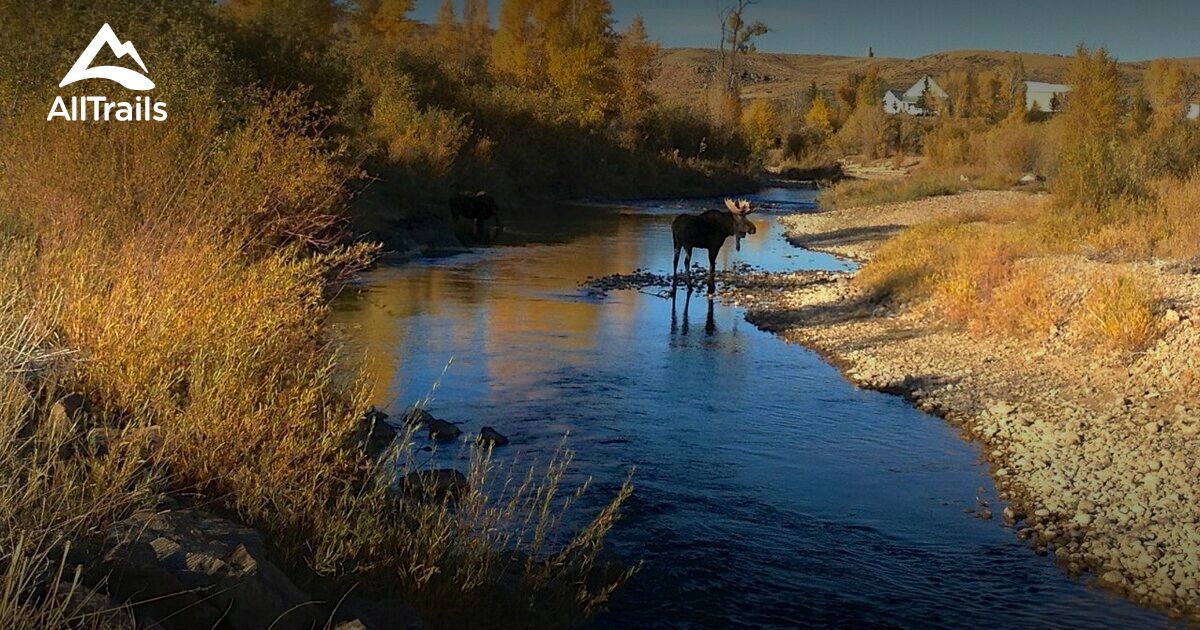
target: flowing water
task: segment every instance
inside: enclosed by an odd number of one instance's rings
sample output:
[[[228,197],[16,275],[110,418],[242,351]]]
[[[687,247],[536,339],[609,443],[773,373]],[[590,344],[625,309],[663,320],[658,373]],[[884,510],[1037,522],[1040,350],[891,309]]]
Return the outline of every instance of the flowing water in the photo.
[[[966,627],[1017,624],[1045,627],[1163,626],[1165,618],[1070,578],[1047,558],[1037,556],[997,521],[981,521],[964,512],[982,498],[1001,511],[977,448],[940,419],[919,412],[895,397],[855,388],[812,352],[783,342],[745,322],[742,311],[680,293],[676,302],[632,289],[595,297],[578,287],[586,278],[645,269],[666,274],[671,265],[670,222],[675,214],[720,205],[710,202],[638,203],[621,208],[558,208],[511,223],[498,246],[466,254],[377,269],[339,305],[334,322],[363,348],[369,369],[379,384],[377,399],[399,412],[439,384],[429,408],[435,415],[460,422],[467,436],[488,424],[513,438],[497,458],[545,461],[564,440],[577,454],[574,482],[591,475],[595,503],[611,496],[633,466],[636,491],[611,539],[621,556],[644,561],[642,569],[594,623],[595,627],[727,627],[798,626]],[[717,264],[746,263],[769,270],[849,268],[836,258],[793,248],[782,238],[773,215],[813,209],[812,191],[769,189],[756,195],[758,231],[735,253],[730,240]],[[437,465],[463,465],[461,451],[450,449],[433,454]]]

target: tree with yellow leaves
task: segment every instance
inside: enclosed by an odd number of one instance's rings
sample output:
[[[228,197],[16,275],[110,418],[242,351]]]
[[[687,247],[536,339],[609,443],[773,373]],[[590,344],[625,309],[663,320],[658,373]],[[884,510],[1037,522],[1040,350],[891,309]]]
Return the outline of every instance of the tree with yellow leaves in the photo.
[[[444,0],[437,14],[434,30],[434,42],[440,53],[444,59],[457,59],[462,56],[463,32],[458,22],[453,0]]]
[[[1060,150],[1058,175],[1055,179],[1055,190],[1060,199],[1093,211],[1100,211],[1123,195],[1135,192],[1138,187],[1128,167],[1126,153],[1120,145],[1123,111],[1119,70],[1115,59],[1102,47],[1092,51],[1080,44],[1070,63],[1068,73],[1071,90],[1061,119],[1066,128]]]
[[[1008,112],[1007,102],[1002,102],[1001,96],[1002,92],[1002,82],[1000,77],[997,73],[990,71],[984,71],[979,74],[975,83],[976,93],[972,104],[974,111],[974,115],[981,118],[990,124],[995,124],[1004,119]]]
[[[359,9],[358,14],[359,20],[371,30],[380,35],[386,40],[393,43],[400,43],[411,35],[415,25],[408,15],[414,7],[414,0],[358,0]]]
[[[945,88],[949,96],[949,114],[955,118],[963,119],[975,116],[975,97],[977,96],[976,77],[973,71],[968,70],[954,70],[947,75]]]
[[[615,63],[616,97],[615,109],[620,119],[629,127],[635,127],[641,124],[655,100],[648,86],[658,74],[659,66],[657,62],[660,46],[648,38],[643,19],[639,13],[631,22],[616,44]]]
[[[780,128],[779,113],[775,104],[767,99],[756,99],[744,108],[740,120],[742,134],[753,154],[759,157],[764,157],[769,150],[777,145],[780,137]]]
[[[490,49],[491,36],[490,29],[490,16],[488,0],[464,0],[462,25],[464,36],[463,46],[468,66],[473,69],[479,69],[485,65]]]
[[[1151,120],[1153,126],[1160,129],[1169,127],[1185,118],[1188,106],[1197,96],[1197,77],[1176,60],[1159,59],[1152,62],[1147,70],[1143,80],[1143,89],[1152,111]]]
[[[498,27],[492,43],[490,58],[491,67],[496,74],[519,85],[532,87],[539,79],[535,59],[535,44],[533,40],[534,32],[532,21],[535,0],[504,0],[500,7]]]
[[[804,117],[805,124],[809,127],[819,132],[824,136],[830,135],[833,131],[833,113],[827,101],[823,95],[817,94],[812,98],[810,106]]]
[[[585,124],[597,124],[603,120],[612,100],[613,81],[609,60],[613,57],[614,39],[612,34],[611,7],[609,0],[541,0],[541,6],[553,7],[543,18],[539,11],[535,13],[540,30],[546,34],[545,63],[548,82],[563,103]]]
[[[219,5],[219,10],[226,16],[243,25],[252,25],[267,28],[276,33],[290,36],[323,39],[327,37],[331,31],[338,14],[337,8],[332,0],[230,0]]]
[[[1006,64],[1001,75],[1001,92],[1002,104],[1006,113],[1006,117],[1011,120],[1022,120],[1026,118],[1028,108],[1026,102],[1026,86],[1025,81],[1026,73],[1023,59],[1018,55],[1013,55]]]

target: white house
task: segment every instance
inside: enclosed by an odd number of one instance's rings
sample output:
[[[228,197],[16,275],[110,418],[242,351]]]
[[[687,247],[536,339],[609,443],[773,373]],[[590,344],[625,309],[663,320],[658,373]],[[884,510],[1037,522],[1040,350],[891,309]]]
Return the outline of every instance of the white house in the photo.
[[[1052,112],[1056,111],[1062,107],[1063,95],[1070,91],[1070,86],[1066,85],[1030,81],[1026,81],[1026,105],[1028,111]]]
[[[949,96],[940,85],[929,75],[925,75],[904,92],[889,89],[885,93],[883,103],[885,113],[892,114],[906,113],[912,115],[923,115],[928,112],[917,105],[922,95],[928,93],[927,98],[945,99]]]

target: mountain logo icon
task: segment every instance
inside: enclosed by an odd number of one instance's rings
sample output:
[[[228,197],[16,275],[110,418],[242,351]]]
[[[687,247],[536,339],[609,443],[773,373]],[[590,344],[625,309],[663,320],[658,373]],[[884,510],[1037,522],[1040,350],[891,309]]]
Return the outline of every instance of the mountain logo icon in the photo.
[[[89,79],[106,79],[117,83],[131,90],[143,91],[153,89],[156,85],[146,75],[127,68],[116,66],[102,66],[90,67],[103,46],[107,45],[117,58],[131,57],[144,72],[148,72],[144,64],[132,42],[121,42],[109,24],[105,23],[60,83],[60,88],[79,81]]]

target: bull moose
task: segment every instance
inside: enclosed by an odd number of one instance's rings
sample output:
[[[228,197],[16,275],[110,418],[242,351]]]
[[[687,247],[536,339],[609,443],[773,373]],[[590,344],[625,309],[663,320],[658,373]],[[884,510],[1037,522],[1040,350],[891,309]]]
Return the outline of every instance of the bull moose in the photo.
[[[674,255],[672,273],[672,291],[677,285],[677,268],[679,260],[680,250],[686,250],[685,269],[689,291],[691,287],[691,258],[693,248],[707,249],[709,258],[708,291],[709,295],[715,294],[715,263],[720,250],[727,238],[731,236],[735,237],[735,246],[740,252],[740,240],[747,235],[756,233],[756,227],[747,217],[753,210],[749,201],[726,199],[725,204],[729,211],[709,210],[698,215],[685,214],[677,216],[672,225]]]
[[[490,219],[494,220],[497,231],[503,228],[499,215],[499,207],[495,199],[486,192],[481,191],[473,193],[460,193],[450,198],[448,205],[452,217],[456,222],[460,217],[472,220],[474,228],[474,236],[479,238],[484,222]]]

